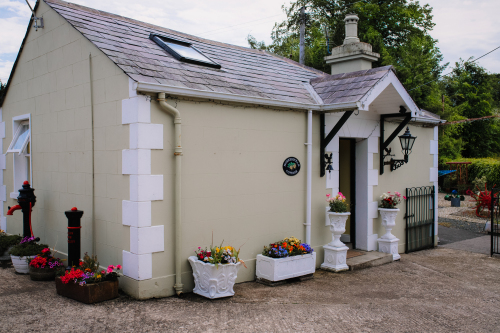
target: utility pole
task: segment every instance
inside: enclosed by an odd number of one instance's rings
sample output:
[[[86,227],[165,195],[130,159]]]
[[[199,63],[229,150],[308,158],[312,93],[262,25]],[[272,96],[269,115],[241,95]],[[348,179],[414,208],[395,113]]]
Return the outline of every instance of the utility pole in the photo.
[[[305,6],[303,6],[300,10],[300,33],[299,54],[299,63],[301,64],[305,64]]]

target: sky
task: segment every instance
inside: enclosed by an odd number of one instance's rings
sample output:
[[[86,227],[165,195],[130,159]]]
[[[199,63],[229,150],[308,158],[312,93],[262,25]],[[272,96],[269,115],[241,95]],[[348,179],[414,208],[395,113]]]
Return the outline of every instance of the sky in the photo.
[[[195,0],[104,0],[71,0],[71,2],[128,17],[213,40],[247,47],[246,36],[250,34],[260,41],[271,42],[270,34],[275,23],[283,21],[286,17],[281,6],[290,4],[290,0],[254,0],[250,1],[226,0],[213,0],[209,1]],[[427,3],[433,8],[434,21],[436,25],[430,35],[439,40],[438,46],[444,56],[444,61],[452,64],[460,59],[467,59],[472,56],[476,58],[500,46],[500,27],[497,16],[500,11],[500,0],[420,0],[421,5]],[[30,19],[30,9],[24,0],[0,0],[0,80],[6,83]],[[500,49],[479,60],[478,63],[492,73],[500,73]],[[35,0],[29,1],[34,6]]]

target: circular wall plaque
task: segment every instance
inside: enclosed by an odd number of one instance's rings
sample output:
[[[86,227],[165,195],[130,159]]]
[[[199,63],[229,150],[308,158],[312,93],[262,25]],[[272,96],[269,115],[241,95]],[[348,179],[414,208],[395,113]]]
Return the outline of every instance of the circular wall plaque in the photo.
[[[285,160],[283,164],[283,170],[287,176],[295,176],[300,170],[300,163],[298,159],[294,157],[290,157],[286,159]]]

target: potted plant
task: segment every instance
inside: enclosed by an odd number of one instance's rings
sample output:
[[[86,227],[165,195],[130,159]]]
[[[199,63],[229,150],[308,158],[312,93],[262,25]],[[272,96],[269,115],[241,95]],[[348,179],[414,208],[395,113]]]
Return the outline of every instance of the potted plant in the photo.
[[[345,197],[340,191],[338,194],[334,197],[329,194],[326,195],[326,200],[328,203],[330,208],[327,212],[328,217],[330,222],[329,227],[330,231],[332,234],[332,241],[323,247],[325,252],[323,264],[321,266],[322,269],[330,270],[336,272],[347,270],[349,268],[346,261],[348,247],[340,240],[341,235],[346,232],[346,222],[350,214],[348,205]]]
[[[234,295],[233,285],[234,286],[238,271],[242,265],[246,267],[243,260],[239,259],[239,251],[230,246],[222,247],[222,243],[219,247],[212,247],[208,250],[203,250],[199,246],[195,256],[190,256],[188,259],[193,271],[195,286],[192,292],[211,299],[232,296]]]
[[[28,274],[29,270],[28,261],[32,259],[39,253],[44,249],[48,247],[48,245],[36,243],[41,239],[33,237],[24,237],[20,242],[20,243],[11,248],[9,252],[14,267],[16,272],[20,274]]]
[[[262,254],[257,255],[256,272],[257,279],[267,282],[274,282],[312,274],[315,272],[316,262],[316,254],[309,244],[303,243],[295,237],[288,237],[283,240],[276,242],[264,247]]]
[[[448,196],[450,201],[451,201],[451,207],[460,207],[460,203],[461,199],[459,195],[457,190],[453,190]]]
[[[389,192],[381,194],[381,203],[378,209],[382,218],[382,226],[386,229],[386,233],[378,239],[379,251],[385,253],[389,253],[393,255],[393,260],[399,260],[400,256],[398,252],[398,243],[399,239],[391,233],[394,227],[397,214],[401,210],[396,206],[401,203],[402,197],[405,201],[407,197],[400,195],[402,194],[396,191],[394,195]]]
[[[63,266],[62,260],[58,258],[53,257],[49,248],[45,248],[37,256],[29,261],[29,273],[31,280],[38,281],[52,281],[55,279],[56,271],[58,268]]]
[[[89,256],[86,252],[82,261],[81,259],[78,267],[72,267],[69,271],[62,268],[58,270],[58,276],[56,279],[56,290],[58,294],[87,304],[95,303],[113,299],[118,297],[118,271],[123,267],[120,265],[110,265],[106,270],[101,270],[96,256]]]
[[[11,259],[9,252],[13,246],[17,245],[22,239],[22,237],[18,235],[10,235],[6,234],[3,230],[0,229],[0,261],[4,262],[6,261],[10,261]]]

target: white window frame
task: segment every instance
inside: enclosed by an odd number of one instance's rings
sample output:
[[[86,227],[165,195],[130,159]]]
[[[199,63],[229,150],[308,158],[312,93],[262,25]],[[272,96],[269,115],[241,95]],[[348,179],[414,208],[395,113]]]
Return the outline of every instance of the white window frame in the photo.
[[[21,154],[21,153],[25,154],[28,143],[30,140],[31,133],[31,129],[29,120],[25,120],[18,123],[17,128],[10,145],[6,153],[16,153]],[[17,142],[19,137],[21,133],[22,127],[22,126],[27,125],[28,125],[28,134],[24,140],[22,147],[19,149],[15,149],[13,148]],[[15,125],[14,127],[13,125],[13,131],[14,129]]]
[[[32,133],[32,127],[31,114],[25,114],[18,116],[12,118],[12,128],[13,138],[8,150],[7,149],[7,153],[12,152],[13,154],[13,190],[15,191],[10,193],[10,197],[14,199],[18,197],[19,193],[18,191],[21,187],[23,181],[28,180],[33,187],[32,151],[32,139],[31,141]],[[22,125],[26,124],[26,121],[29,126],[29,132],[27,137],[23,145],[22,149],[10,149],[14,145],[19,136]],[[29,158],[29,166],[26,164],[22,165],[29,168],[29,179],[23,179],[20,184],[16,183],[17,178],[21,177],[18,173],[22,171],[16,168],[16,159],[20,168],[19,163],[24,163],[22,162],[25,158]],[[28,143],[30,148],[29,154],[27,151]]]

